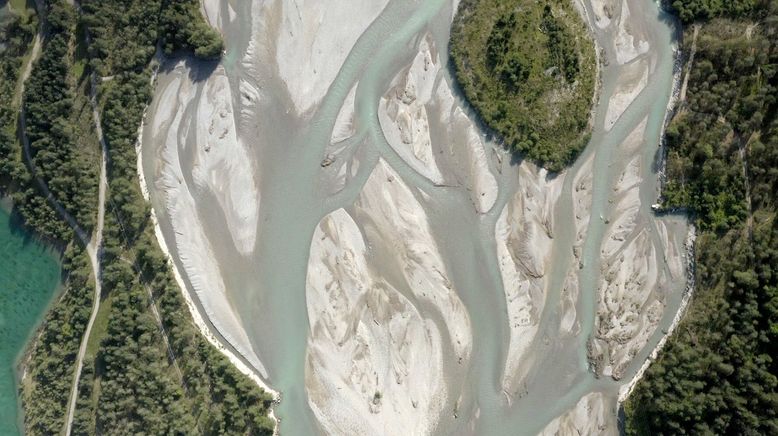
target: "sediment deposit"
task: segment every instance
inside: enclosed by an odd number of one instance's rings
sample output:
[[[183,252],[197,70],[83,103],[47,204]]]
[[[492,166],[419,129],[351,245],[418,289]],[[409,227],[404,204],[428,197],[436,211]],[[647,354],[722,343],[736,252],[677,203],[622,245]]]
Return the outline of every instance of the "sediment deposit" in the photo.
[[[585,13],[602,53],[600,96],[593,114],[591,143],[571,168],[554,175],[512,154],[485,133],[452,84],[446,51],[449,27],[456,3],[444,0],[294,1],[239,2],[207,0],[203,8],[210,22],[226,36],[227,52],[219,66],[172,60],[164,65],[143,136],[143,170],[162,236],[193,300],[223,342],[284,397],[276,409],[283,434],[505,434],[507,430],[549,434],[614,432],[618,390],[636,375],[676,314],[685,282],[684,218],[655,216],[650,207],[657,196],[654,162],[661,125],[673,83],[670,27],[658,17],[654,4],[629,0],[584,2]]]

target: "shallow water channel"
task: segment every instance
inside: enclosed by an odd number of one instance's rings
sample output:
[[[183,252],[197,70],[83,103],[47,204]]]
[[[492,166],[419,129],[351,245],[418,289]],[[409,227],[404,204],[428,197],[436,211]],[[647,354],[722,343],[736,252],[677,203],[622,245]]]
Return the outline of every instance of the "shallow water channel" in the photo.
[[[659,322],[624,370],[620,381],[594,374],[587,353],[587,343],[595,331],[600,280],[603,270],[601,255],[610,217],[616,214],[611,196],[626,162],[638,162],[639,198],[634,220],[649,235],[647,244],[662,252],[664,243],[651,207],[658,195],[658,143],[674,82],[674,23],[651,1],[631,0],[623,2],[649,51],[640,54],[650,68],[644,88],[610,129],[604,129],[607,107],[628,64],[615,61],[618,26],[598,27],[591,3],[585,5],[597,41],[610,59],[601,71],[602,85],[590,144],[571,168],[561,174],[561,193],[553,208],[553,239],[544,304],[532,342],[521,394],[503,392],[510,331],[495,238],[495,227],[505,206],[527,183],[517,174],[521,159],[512,158],[479,132],[488,154],[506,155],[504,167],[491,158],[488,164],[498,186],[494,205],[481,214],[474,208],[468,184],[435,183],[413,168],[388,144],[376,111],[394,76],[407,67],[424,35],[431,35],[445,70],[439,80],[448,80],[446,47],[454,4],[447,0],[391,0],[358,38],[321,100],[299,114],[278,71],[273,29],[284,31],[283,19],[257,17],[277,9],[226,0],[216,5],[229,51],[219,67],[169,62],[160,73],[156,97],[147,117],[142,150],[144,172],[165,240],[201,311],[210,317],[223,339],[284,396],[277,409],[283,435],[308,435],[323,431],[307,402],[305,369],[310,325],[306,303],[306,274],[313,231],[324,216],[339,208],[350,210],[380,156],[424,200],[426,216],[455,289],[468,312],[473,341],[471,359],[465,366],[444,362],[449,396],[435,427],[438,434],[536,434],[591,392],[603,393],[613,417],[619,388],[631,379],[670,324],[680,304],[685,275],[669,272]],[[197,169],[207,165],[197,150],[202,145],[190,131],[198,130],[209,74],[223,74],[230,88],[239,139],[254,170],[248,180],[257,187],[256,243],[248,252],[240,252],[228,230],[231,219],[220,196],[234,187],[213,189],[213,180],[237,174],[237,170],[211,174],[211,186],[198,179]],[[194,290],[204,280],[196,274],[182,227],[166,194],[186,186],[210,248],[202,261],[214,263],[223,282],[227,301],[246,333],[252,354],[226,321],[216,320],[223,309],[213,306]],[[335,195],[321,175],[338,113],[355,85],[353,136],[362,148],[358,170]],[[576,238],[575,179],[586,170],[592,173],[589,216],[578,261],[571,254]],[[574,309],[577,328],[572,333],[560,331],[566,277],[576,269],[579,290]],[[687,227],[684,219],[663,217],[663,229],[683,240]],[[621,146],[628,136],[645,121],[636,150]],[[455,103],[473,118],[458,96]],[[442,139],[431,125],[433,143]],[[179,172],[165,177],[166,166]],[[664,260],[656,268],[671,271]]]

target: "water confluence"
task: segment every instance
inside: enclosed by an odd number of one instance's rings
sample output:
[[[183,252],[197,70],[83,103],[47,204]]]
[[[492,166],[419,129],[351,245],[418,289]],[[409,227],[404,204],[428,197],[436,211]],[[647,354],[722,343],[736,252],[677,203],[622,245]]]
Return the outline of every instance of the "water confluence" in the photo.
[[[477,434],[482,435],[535,434],[590,392],[603,392],[615,401],[619,387],[630,379],[672,320],[680,302],[680,292],[668,291],[659,325],[625,371],[622,381],[596,378],[589,367],[586,344],[594,332],[601,267],[601,251],[612,207],[610,198],[622,167],[636,157],[640,159],[640,199],[636,218],[660,250],[654,215],[649,207],[657,198],[656,158],[661,131],[673,84],[675,28],[671,19],[649,0],[627,0],[632,18],[650,48],[644,58],[652,69],[644,88],[610,130],[604,129],[607,108],[625,66],[612,61],[601,72],[602,85],[590,144],[575,164],[563,174],[563,190],[554,210],[554,247],[539,332],[531,345],[534,361],[526,379],[526,394],[507,402],[501,385],[509,339],[506,301],[495,248],[495,224],[503,208],[523,186],[512,165],[497,176],[498,192],[495,207],[481,215],[472,208],[467,187],[436,186],[404,162],[387,143],[375,113],[394,76],[406,68],[424,34],[431,34],[439,49],[442,65],[447,65],[446,47],[450,22],[456,2],[444,0],[391,0],[355,42],[321,102],[303,115],[296,114],[283,80],[279,80],[273,36],[254,52],[260,66],[247,67],[241,58],[254,41],[253,32],[267,32],[251,21],[257,10],[248,2],[220,2],[225,17],[230,6],[238,17],[222,25],[229,51],[223,64],[236,102],[251,100],[251,95],[241,91],[248,82],[264,90],[250,128],[241,139],[246,142],[261,191],[256,247],[249,255],[239,255],[225,236],[226,217],[215,209],[217,195],[199,186],[191,194],[206,231],[230,300],[268,374],[269,383],[284,395],[276,410],[283,435],[299,436],[321,432],[307,400],[305,372],[309,327],[306,300],[306,276],[311,239],[317,223],[336,208],[351,208],[366,179],[357,175],[333,201],[320,185],[321,164],[338,113],[351,88],[355,86],[354,137],[362,138],[373,159],[365,159],[359,174],[369,174],[379,154],[407,184],[429,196],[436,207],[427,211],[429,223],[471,321],[474,352],[463,379],[447,381],[461,394],[449,402],[438,426],[439,434]],[[143,141],[144,172],[150,182],[151,199],[174,258],[182,266],[160,176],[165,142],[176,141],[184,172],[177,184],[197,187],[186,169],[199,165],[195,139],[187,134],[188,127],[176,132],[149,132]],[[590,215],[581,252],[580,267],[570,260],[574,243],[573,180],[583,171],[592,171]],[[571,267],[581,282],[575,309],[580,328],[574,337],[560,333],[560,294]],[[191,123],[198,122],[199,100],[204,98],[203,83],[193,83],[184,108],[167,114]],[[613,55],[619,29],[613,25],[606,32],[589,23],[600,46]],[[646,120],[638,151],[628,153],[619,147],[642,121]],[[180,72],[169,70],[160,75],[159,89],[182,77]],[[166,103],[156,101],[149,110],[149,119],[153,119]],[[683,232],[686,224],[680,219],[671,231]],[[592,5],[586,1],[585,10],[592,16]],[[267,26],[280,25],[269,18]],[[491,142],[486,150],[500,146]]]

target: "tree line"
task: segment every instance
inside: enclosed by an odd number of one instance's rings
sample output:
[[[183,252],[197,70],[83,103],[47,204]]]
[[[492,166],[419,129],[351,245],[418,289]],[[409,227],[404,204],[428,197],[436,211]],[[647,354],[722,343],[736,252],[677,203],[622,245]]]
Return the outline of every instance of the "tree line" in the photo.
[[[776,218],[776,194],[778,190],[778,36],[778,1],[719,2],[690,0],[673,2],[673,7],[683,20],[700,26],[694,63],[690,68],[688,98],[672,120],[667,132],[667,184],[664,192],[666,205],[690,207],[699,230],[695,251],[696,287],[688,311],[657,361],[653,363],[625,406],[627,434],[778,434],[778,222]],[[686,27],[683,46],[689,51],[694,30]]]

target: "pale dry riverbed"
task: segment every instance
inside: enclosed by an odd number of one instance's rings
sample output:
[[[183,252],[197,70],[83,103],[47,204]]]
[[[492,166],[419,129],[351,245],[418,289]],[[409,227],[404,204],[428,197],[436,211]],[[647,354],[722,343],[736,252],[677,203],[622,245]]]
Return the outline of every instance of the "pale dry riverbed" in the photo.
[[[452,83],[447,56],[449,29],[456,5],[448,0],[277,0],[254,2],[206,0],[203,12],[226,37],[227,54],[218,66],[173,60],[163,66],[142,135],[142,169],[164,241],[186,288],[207,326],[238,360],[283,396],[276,409],[282,435],[335,434],[460,434],[615,433],[618,392],[635,376],[677,314],[686,281],[686,219],[654,215],[650,207],[658,195],[659,138],[674,85],[674,25],[652,2],[643,0],[597,0],[580,5],[601,50],[601,93],[594,113],[592,141],[572,167],[556,176],[512,155],[484,135]]]

